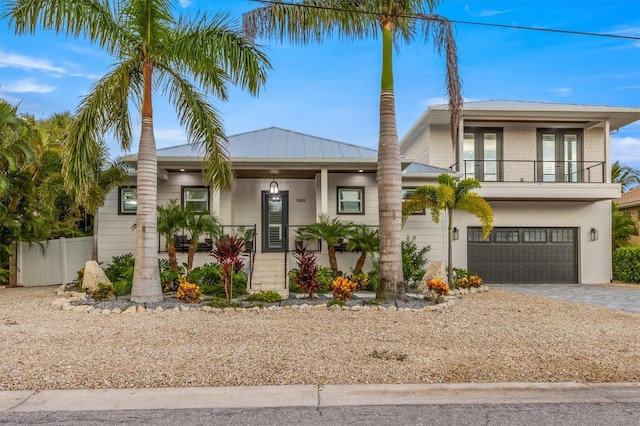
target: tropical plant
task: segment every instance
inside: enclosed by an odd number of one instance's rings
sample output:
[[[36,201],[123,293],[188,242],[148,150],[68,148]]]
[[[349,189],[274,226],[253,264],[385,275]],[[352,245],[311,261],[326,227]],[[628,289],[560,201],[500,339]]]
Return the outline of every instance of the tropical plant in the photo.
[[[640,170],[635,169],[630,166],[621,165],[619,161],[615,161],[611,168],[611,179],[613,183],[617,183],[621,184],[621,188],[622,192],[626,192],[627,190],[631,189],[636,186],[640,185]]]
[[[114,289],[112,284],[108,283],[99,283],[97,287],[92,291],[91,296],[95,301],[102,301],[108,299],[112,297],[114,293]]]
[[[427,283],[428,288],[438,296],[444,296],[449,295],[449,288],[448,283],[435,276],[432,280],[428,280]]]
[[[612,203],[612,251],[620,247],[625,247],[631,245],[631,236],[633,235],[637,236],[639,233],[638,227],[631,216],[619,211],[617,203]]]
[[[211,255],[222,265],[222,274],[226,297],[228,301],[231,301],[233,294],[233,283],[234,273],[238,271],[242,268],[242,261],[241,256],[244,249],[244,240],[235,236],[228,235],[223,238],[214,242],[214,246],[212,250]]]
[[[203,298],[200,288],[195,284],[188,282],[183,275],[180,279],[178,286],[178,289],[176,293],[176,298],[184,303],[192,304],[199,303]]]
[[[413,286],[418,284],[421,280],[425,272],[425,266],[427,263],[427,254],[430,250],[430,246],[422,247],[419,250],[415,242],[416,238],[415,235],[410,237],[407,235],[401,243],[403,267],[403,274],[405,282],[408,286]]]
[[[136,267],[131,301],[158,303],[162,298],[157,259],[158,235],[156,227],[157,183],[156,148],[153,127],[153,89],[161,91],[175,108],[179,122],[186,130],[188,141],[204,149],[204,180],[214,188],[228,187],[233,176],[224,147],[225,134],[216,110],[209,104],[209,96],[215,96],[226,101],[228,97],[227,83],[238,85],[255,95],[266,80],[266,72],[270,67],[266,57],[249,38],[240,32],[228,14],[209,15],[202,13],[192,17],[174,15],[174,2],[167,0],[67,0],[63,2],[43,2],[39,0],[16,0],[7,2],[4,14],[17,34],[33,33],[40,30],[49,30],[87,39],[115,57],[115,65],[92,88],[79,105],[67,145],[69,160],[64,166],[69,188],[85,188],[91,175],[91,159],[98,155],[86,141],[95,140],[110,132],[116,136],[124,150],[129,150],[132,141],[130,105],[137,105],[141,114],[141,130],[137,164]]]
[[[357,283],[344,276],[339,276],[333,281],[332,286],[332,293],[335,299],[338,299],[343,301],[347,301],[352,295],[357,286]]]
[[[249,301],[269,303],[275,303],[279,302],[283,300],[282,296],[276,291],[272,290],[268,290],[266,291],[262,291],[245,296],[244,300]]]
[[[297,262],[297,268],[294,277],[294,279],[298,286],[308,294],[308,298],[311,299],[314,297],[314,293],[318,291],[319,285],[316,275],[317,269],[317,260],[314,252],[309,251],[304,247],[297,247],[294,252],[293,255]]]
[[[614,250],[612,259],[613,273],[613,279],[629,283],[640,283],[640,246],[632,246],[630,247],[621,247]]]
[[[380,283],[377,290],[377,298],[385,301],[406,299],[403,279],[400,241],[402,204],[401,197],[401,164],[396,119],[392,61],[393,47],[419,39],[432,40],[437,51],[446,53],[446,82],[449,98],[449,108],[452,145],[457,143],[457,130],[462,106],[461,81],[458,74],[456,46],[451,21],[433,13],[440,0],[305,0],[297,2],[271,2],[243,15],[243,25],[250,36],[272,36],[282,41],[287,40],[296,43],[320,42],[326,38],[336,36],[348,39],[367,39],[382,36],[382,65],[377,179],[380,235]]]
[[[221,266],[218,264],[213,264],[207,263],[203,265],[195,268],[194,268],[189,272],[188,277],[189,281],[197,284],[202,287],[205,286],[213,286],[222,283]]]
[[[470,191],[481,186],[477,179],[469,178],[456,182],[447,172],[438,176],[438,186],[427,185],[416,188],[411,197],[403,202],[403,220],[413,213],[429,209],[434,222],[439,223],[441,210],[445,210],[447,214],[448,234],[448,284],[454,284],[452,243],[453,231],[453,210],[460,210],[468,212],[474,215],[480,220],[483,236],[486,240],[493,228],[493,212],[489,203],[479,195]]]
[[[379,230],[362,224],[358,224],[353,226],[350,233],[348,234],[347,249],[351,251],[360,251],[360,255],[353,269],[353,274],[362,273],[362,269],[366,260],[367,256],[379,252],[380,243]]]
[[[178,202],[176,199],[172,199],[164,206],[157,206],[157,230],[159,234],[165,237],[166,241],[170,268],[178,272],[178,265],[175,244],[175,235],[182,230],[185,225],[185,216],[183,207]]]
[[[335,275],[340,275],[339,273],[336,255],[335,245],[349,234],[353,226],[351,223],[344,223],[338,217],[330,219],[328,215],[324,214],[319,215],[319,221],[313,224],[298,229],[296,233],[296,239],[301,241],[310,240],[316,240],[320,239],[325,241],[327,245],[329,263],[332,270]]]
[[[212,215],[197,211],[192,207],[187,207],[184,211],[184,228],[189,232],[191,239],[189,245],[186,268],[188,274],[192,269],[194,257],[199,245],[199,240],[202,235],[209,235],[212,241],[219,239],[222,234],[222,228],[216,217]]]

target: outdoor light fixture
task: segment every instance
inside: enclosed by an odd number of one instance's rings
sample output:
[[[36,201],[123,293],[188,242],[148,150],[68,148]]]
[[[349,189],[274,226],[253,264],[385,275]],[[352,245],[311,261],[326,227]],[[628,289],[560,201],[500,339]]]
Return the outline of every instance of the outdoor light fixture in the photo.
[[[459,238],[459,231],[457,227],[454,227],[453,230],[453,237],[452,235],[453,240],[458,240]]]
[[[275,174],[271,183],[270,182],[269,193],[273,195],[277,195],[279,193],[279,189],[278,184],[275,179]]]
[[[592,227],[590,231],[591,241],[597,241],[598,239],[598,230]]]

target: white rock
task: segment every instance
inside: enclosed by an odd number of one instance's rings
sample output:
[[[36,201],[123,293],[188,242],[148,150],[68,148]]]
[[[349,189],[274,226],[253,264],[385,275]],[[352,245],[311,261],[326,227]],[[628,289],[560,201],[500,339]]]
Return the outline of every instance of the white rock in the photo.
[[[84,271],[83,280],[83,288],[90,290],[97,289],[99,283],[107,284],[111,283],[98,263],[98,262],[92,260],[86,262]]]

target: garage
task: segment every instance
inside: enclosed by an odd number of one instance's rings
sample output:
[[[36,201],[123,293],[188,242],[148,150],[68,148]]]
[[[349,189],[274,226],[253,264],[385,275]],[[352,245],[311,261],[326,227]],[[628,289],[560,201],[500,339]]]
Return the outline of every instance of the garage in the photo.
[[[485,283],[578,283],[578,274],[577,228],[495,227],[486,241],[482,237],[482,230],[478,227],[470,227],[467,231],[467,256],[468,270],[482,277]]]

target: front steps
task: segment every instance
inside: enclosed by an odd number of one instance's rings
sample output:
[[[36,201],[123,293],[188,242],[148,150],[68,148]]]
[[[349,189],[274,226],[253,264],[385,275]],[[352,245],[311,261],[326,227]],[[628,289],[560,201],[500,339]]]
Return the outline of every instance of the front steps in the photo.
[[[277,292],[284,297],[288,297],[289,293],[286,283],[285,264],[285,253],[263,253],[255,252],[254,265],[251,288],[247,290],[251,293],[262,291],[272,290]]]

